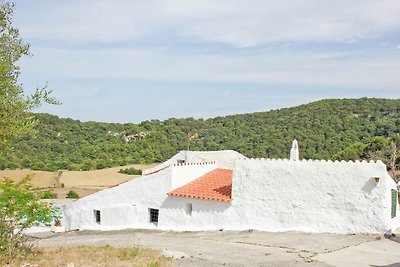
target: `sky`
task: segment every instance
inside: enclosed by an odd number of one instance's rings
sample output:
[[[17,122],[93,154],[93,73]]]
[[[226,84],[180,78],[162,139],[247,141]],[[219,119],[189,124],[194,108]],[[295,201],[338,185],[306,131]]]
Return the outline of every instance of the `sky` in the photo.
[[[13,24],[18,28],[23,39],[31,44],[32,56],[23,58],[19,63],[21,70],[20,80],[27,94],[48,83],[48,87],[63,104],[59,106],[44,105],[36,111],[87,121],[124,122],[139,122],[144,120],[191,117],[204,118],[288,107],[328,98],[352,98],[365,97],[400,98],[400,0],[394,0],[251,0],[108,0],[73,0],[65,1],[43,0],[15,0],[16,6]]]

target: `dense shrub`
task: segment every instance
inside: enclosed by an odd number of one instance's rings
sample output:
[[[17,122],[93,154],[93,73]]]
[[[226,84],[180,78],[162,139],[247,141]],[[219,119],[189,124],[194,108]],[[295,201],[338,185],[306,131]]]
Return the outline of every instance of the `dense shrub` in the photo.
[[[73,199],[77,199],[81,197],[75,192],[76,191],[70,190],[67,194],[67,198]]]
[[[47,191],[43,192],[41,199],[42,198],[43,199],[57,199],[58,195],[54,192],[52,191]]]
[[[130,175],[142,175],[142,170],[140,170],[136,169],[132,167],[130,168],[124,169],[120,169],[119,173]]]
[[[8,179],[0,179],[0,266],[7,266],[15,259],[23,256],[30,251],[30,246],[27,242],[27,237],[23,234],[25,230],[39,223],[47,223],[60,218],[49,204],[40,201],[42,195],[40,191],[28,184],[30,179],[26,178],[19,182],[14,182]]]

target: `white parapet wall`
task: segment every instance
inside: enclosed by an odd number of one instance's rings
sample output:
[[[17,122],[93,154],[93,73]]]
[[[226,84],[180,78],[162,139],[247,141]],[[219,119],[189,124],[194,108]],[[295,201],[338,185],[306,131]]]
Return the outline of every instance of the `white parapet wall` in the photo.
[[[239,153],[235,151],[231,150],[223,150],[221,151],[181,151],[174,156],[170,159],[159,165],[150,169],[144,171],[142,175],[147,175],[155,173],[173,165],[177,164],[188,163],[200,163],[217,162],[220,168],[233,169],[234,161],[237,159],[242,159],[247,158]]]
[[[239,153],[235,151],[231,150],[223,150],[221,151],[184,151],[188,154],[186,156],[188,164],[189,163],[194,162],[216,162],[220,168],[229,169],[233,169],[235,160],[240,159],[246,159],[246,157]]]
[[[238,227],[246,226],[256,229],[268,231],[292,231],[344,233],[357,232],[382,233],[399,227],[399,214],[397,209],[397,217],[391,219],[391,190],[396,190],[396,184],[387,173],[385,165],[381,162],[341,162],[323,161],[257,160],[238,160],[235,164],[232,194],[233,199],[232,207],[238,214],[240,221]]]

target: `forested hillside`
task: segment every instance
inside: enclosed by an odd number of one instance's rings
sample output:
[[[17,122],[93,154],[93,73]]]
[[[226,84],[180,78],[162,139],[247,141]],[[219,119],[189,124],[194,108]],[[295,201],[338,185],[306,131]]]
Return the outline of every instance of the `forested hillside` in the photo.
[[[36,114],[39,121],[37,136],[28,137],[14,141],[12,149],[0,157],[0,168],[28,168],[46,170],[68,169],[73,170],[89,170],[133,163],[146,163],[163,161],[181,150],[187,149],[189,131],[198,135],[190,144],[190,150],[211,150],[232,149],[240,152],[249,157],[287,158],[291,146],[291,142],[295,137],[299,140],[302,158],[329,159],[356,141],[365,142],[376,136],[390,137],[400,133],[400,100],[378,99],[339,99],[323,100],[304,105],[265,112],[218,117],[206,120],[193,118],[144,121],[139,124],[125,124],[89,122],[61,118],[47,114]]]

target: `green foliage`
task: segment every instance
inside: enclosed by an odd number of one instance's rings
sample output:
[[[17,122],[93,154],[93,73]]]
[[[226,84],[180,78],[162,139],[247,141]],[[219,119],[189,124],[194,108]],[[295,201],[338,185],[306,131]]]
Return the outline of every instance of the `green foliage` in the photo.
[[[351,145],[338,153],[332,157],[336,160],[379,160],[383,161],[386,165],[389,172],[396,182],[399,178],[396,173],[400,168],[400,134],[395,135],[387,138],[380,136],[372,138],[364,143],[356,142],[355,144]]]
[[[91,122],[81,122],[76,120],[59,118],[48,114],[36,114],[38,134],[34,137],[19,138],[12,143],[14,151],[7,156],[0,156],[0,168],[39,168],[43,170],[55,171],[59,169],[70,170],[87,170],[132,164],[160,162],[169,158],[181,150],[187,149],[189,133],[197,133],[198,137],[190,143],[190,149],[199,151],[230,149],[238,151],[249,157],[278,158],[288,157],[293,138],[299,139],[301,158],[330,159],[336,154],[356,142],[366,143],[376,136],[388,137],[400,133],[400,100],[361,98],[363,99],[337,99],[323,100],[296,107],[255,113],[212,118],[207,120],[190,118],[147,121],[137,124],[126,124]],[[149,132],[147,136],[126,142],[123,137],[140,133]],[[352,159],[356,151],[346,157]]]
[[[46,91],[46,87],[41,89],[37,89],[35,93],[29,97],[25,97],[23,93],[23,89],[18,82],[18,78],[20,74],[20,70],[16,63],[22,56],[29,55],[29,45],[23,42],[19,35],[19,31],[12,26],[12,17],[14,10],[14,4],[1,1],[0,4],[0,92],[0,153],[3,151],[10,140],[16,137],[20,137],[33,132],[37,122],[32,114],[27,113],[40,105],[42,101],[54,104],[58,103],[55,99],[50,97],[51,92]]]
[[[29,55],[29,45],[23,42],[19,35],[19,31],[12,26],[12,18],[14,10],[14,4],[8,2],[0,1],[0,123],[0,155],[6,158],[10,158],[10,154],[5,155],[5,150],[13,139],[35,132],[35,128],[37,121],[30,111],[39,106],[43,101],[52,104],[58,104],[58,101],[50,97],[50,92],[46,90],[46,86],[41,89],[37,89],[33,95],[25,97],[23,88],[18,81],[20,70],[16,64],[22,56]],[[48,205],[40,202],[41,195],[39,191],[35,191],[29,184],[27,178],[15,184],[11,180],[5,179],[0,181],[0,265],[7,264],[17,257],[23,255],[28,249],[25,238],[22,234],[23,231],[39,222],[49,222],[57,216],[55,214]],[[41,169],[40,162],[34,162],[28,157],[23,157],[24,164],[33,165],[34,168]],[[11,162],[8,165],[0,164],[0,169],[9,168],[17,168],[18,164]]]
[[[367,147],[367,145],[360,142],[356,142],[333,156],[333,160],[347,160],[345,161],[354,160],[352,161],[361,159],[364,152]]]
[[[44,193],[43,191],[41,198],[44,199],[57,199],[58,195],[55,192],[51,191],[45,191]]]
[[[119,173],[130,175],[142,175],[142,170],[140,170],[136,169],[132,167],[130,168],[125,169],[121,169],[120,168]]]
[[[16,183],[8,179],[4,179],[0,180],[0,264],[5,264],[10,262],[17,257],[25,254],[30,249],[26,244],[26,237],[21,233],[25,230],[30,227],[39,223],[46,223],[58,218],[54,210],[46,203],[40,202],[41,196],[41,192],[36,190],[29,183],[29,179],[27,178],[20,182]]]
[[[75,192],[76,191],[70,190],[67,194],[67,198],[73,199],[77,199],[81,197]]]

